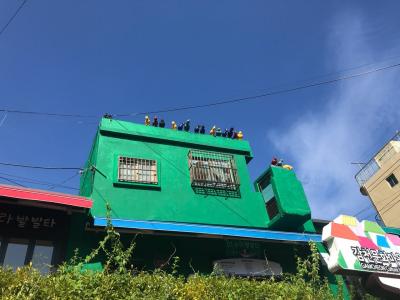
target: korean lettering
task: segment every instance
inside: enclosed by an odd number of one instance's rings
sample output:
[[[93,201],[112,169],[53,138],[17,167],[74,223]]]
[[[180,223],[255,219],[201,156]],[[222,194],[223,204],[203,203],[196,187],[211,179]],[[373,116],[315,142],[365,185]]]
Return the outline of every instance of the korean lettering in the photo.
[[[32,226],[35,229],[39,229],[41,225],[42,219],[44,218],[40,217],[33,217],[31,218]]]
[[[16,219],[17,223],[17,227],[21,228],[25,228],[25,225],[28,220],[29,222],[29,217],[27,216],[23,216],[17,215]]]
[[[34,216],[21,213],[14,213],[6,211],[0,211],[0,225],[14,227],[14,228],[27,229],[31,228],[32,229],[49,229],[54,228],[57,224],[56,219],[50,216]]]
[[[3,212],[1,212],[0,215],[0,223],[4,223],[6,219],[7,215],[7,213]]]
[[[0,214],[0,223],[2,223],[11,224],[9,223],[15,219],[13,217],[12,214],[4,212],[3,212],[1,213]]]
[[[379,250],[359,247],[357,246],[352,246],[351,249],[353,253],[357,258],[364,269],[374,271],[383,271],[387,272],[400,273],[400,253],[393,252],[389,252],[384,250]]]
[[[12,214],[8,214],[8,218],[7,219],[6,224],[10,224],[11,221],[15,219],[13,218]]]
[[[54,227],[55,223],[55,222],[53,218],[45,218],[47,219],[43,219],[43,226],[46,227],[52,227],[50,228]]]

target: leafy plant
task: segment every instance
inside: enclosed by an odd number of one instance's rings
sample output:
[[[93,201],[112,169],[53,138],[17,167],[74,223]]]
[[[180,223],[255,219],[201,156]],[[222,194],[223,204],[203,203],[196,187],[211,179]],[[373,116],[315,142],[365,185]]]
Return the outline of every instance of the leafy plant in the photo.
[[[0,268],[0,293],[1,299],[122,299],[186,299],[190,300],[203,299],[343,299],[342,295],[334,296],[329,289],[327,281],[320,276],[320,266],[319,255],[315,245],[310,243],[311,254],[304,259],[297,258],[297,274],[287,274],[279,279],[275,277],[262,280],[257,280],[250,278],[226,277],[217,272],[207,275],[196,273],[186,278],[178,274],[179,257],[171,255],[171,272],[159,269],[151,272],[139,272],[133,269],[130,263],[134,253],[135,243],[134,238],[126,248],[121,241],[120,235],[108,220],[105,237],[93,251],[82,260],[76,252],[72,260],[58,268],[57,272],[47,275],[42,275],[30,265],[20,268],[15,272],[10,269]],[[89,271],[83,271],[82,266],[96,259],[101,253],[105,255],[105,262],[103,271],[99,272]]]

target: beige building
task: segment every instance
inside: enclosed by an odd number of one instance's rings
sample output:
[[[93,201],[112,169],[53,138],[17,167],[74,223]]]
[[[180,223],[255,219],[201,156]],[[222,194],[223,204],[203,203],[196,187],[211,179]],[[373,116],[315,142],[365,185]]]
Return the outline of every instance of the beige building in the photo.
[[[392,227],[400,227],[400,148],[400,133],[397,133],[365,166],[355,175],[356,179],[360,186],[360,190],[363,195],[369,196],[379,215],[385,226]]]

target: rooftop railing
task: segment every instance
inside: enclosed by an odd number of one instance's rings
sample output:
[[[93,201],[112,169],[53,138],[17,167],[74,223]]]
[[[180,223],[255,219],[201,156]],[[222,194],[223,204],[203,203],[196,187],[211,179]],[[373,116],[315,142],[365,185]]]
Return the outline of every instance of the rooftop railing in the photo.
[[[370,178],[376,174],[376,172],[381,168],[375,159],[375,157],[385,148],[385,152],[380,156],[379,161],[385,161],[389,159],[397,153],[394,148],[388,147],[386,150],[385,147],[390,141],[400,141],[400,132],[398,132],[377,152],[376,152],[372,159],[367,162],[355,176],[355,178],[360,187],[364,185]]]

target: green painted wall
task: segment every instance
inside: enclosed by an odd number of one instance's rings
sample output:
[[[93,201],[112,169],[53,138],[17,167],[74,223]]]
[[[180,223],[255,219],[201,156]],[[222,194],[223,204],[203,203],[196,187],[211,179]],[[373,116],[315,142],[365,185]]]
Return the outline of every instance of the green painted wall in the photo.
[[[261,193],[255,192],[249,176],[247,164],[252,158],[251,150],[247,141],[229,139],[148,126],[115,120],[102,119],[91,155],[88,161],[88,165],[95,164],[94,176],[89,175],[93,171],[88,170],[82,178],[81,188],[85,197],[92,188],[90,197],[95,201],[90,213],[96,217],[104,217],[106,212],[105,203],[110,203],[113,218],[140,220],[151,220],[226,225],[248,227],[266,227],[269,221]],[[198,194],[194,192],[191,186],[187,154],[190,149],[198,149],[233,154],[238,170],[238,175],[240,179],[240,197],[230,197]],[[116,168],[118,155],[140,158],[157,160],[159,167],[159,177],[160,185],[159,189],[136,186],[121,186],[116,183]]]
[[[279,212],[269,223],[268,225],[271,229],[282,230],[288,230],[295,231],[305,223],[311,220],[311,211],[302,184],[297,178],[293,170],[289,170],[281,167],[270,166],[255,182],[255,188],[261,192],[259,184],[261,182],[268,177],[278,206]]]
[[[97,158],[99,136],[100,135],[96,134],[89,156],[89,158],[86,163],[82,172],[80,180],[80,194],[81,196],[90,197],[92,193],[93,187],[94,173],[91,166],[95,165]]]

